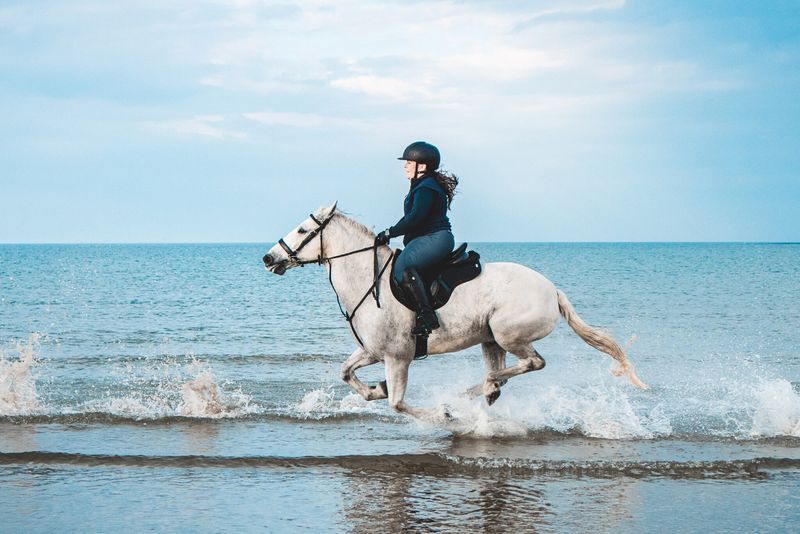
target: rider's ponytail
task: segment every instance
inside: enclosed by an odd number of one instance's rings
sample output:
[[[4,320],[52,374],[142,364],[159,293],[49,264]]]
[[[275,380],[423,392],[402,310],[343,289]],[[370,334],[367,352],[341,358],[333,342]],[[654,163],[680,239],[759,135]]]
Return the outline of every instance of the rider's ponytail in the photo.
[[[449,209],[453,198],[456,192],[456,188],[459,182],[459,180],[457,176],[450,172],[441,170],[435,170],[432,174],[435,179],[444,190],[447,197],[447,204]]]

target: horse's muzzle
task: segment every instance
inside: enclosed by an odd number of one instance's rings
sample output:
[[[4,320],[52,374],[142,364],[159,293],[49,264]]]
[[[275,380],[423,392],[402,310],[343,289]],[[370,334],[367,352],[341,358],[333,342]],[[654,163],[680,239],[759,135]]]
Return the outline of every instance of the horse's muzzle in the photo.
[[[262,257],[262,260],[265,266],[266,270],[275,274],[282,275],[286,272],[288,261],[286,260],[282,260],[278,261],[269,254],[267,254]]]

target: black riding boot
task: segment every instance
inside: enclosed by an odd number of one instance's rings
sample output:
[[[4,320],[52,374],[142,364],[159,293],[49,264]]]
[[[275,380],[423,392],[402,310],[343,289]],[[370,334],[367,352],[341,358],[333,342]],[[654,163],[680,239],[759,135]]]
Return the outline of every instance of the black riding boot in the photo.
[[[402,277],[402,287],[406,293],[411,299],[417,312],[417,319],[415,327],[410,331],[414,335],[427,335],[440,326],[436,314],[431,307],[423,280],[416,269],[412,267],[405,270]]]

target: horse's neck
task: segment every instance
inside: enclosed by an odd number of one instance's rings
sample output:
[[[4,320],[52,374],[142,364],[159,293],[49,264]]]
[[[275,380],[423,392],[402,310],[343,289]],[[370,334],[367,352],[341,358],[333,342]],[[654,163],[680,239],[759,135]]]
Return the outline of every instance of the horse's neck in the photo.
[[[351,313],[358,302],[370,288],[374,278],[374,260],[372,251],[368,250],[332,260],[325,265],[344,308]],[[348,226],[340,221],[326,229],[324,248],[325,257],[330,257],[371,246],[374,242],[374,236],[370,236],[359,230]],[[383,266],[389,256],[389,247],[379,247],[379,268]],[[389,272],[388,267],[383,276],[382,282],[388,280]]]

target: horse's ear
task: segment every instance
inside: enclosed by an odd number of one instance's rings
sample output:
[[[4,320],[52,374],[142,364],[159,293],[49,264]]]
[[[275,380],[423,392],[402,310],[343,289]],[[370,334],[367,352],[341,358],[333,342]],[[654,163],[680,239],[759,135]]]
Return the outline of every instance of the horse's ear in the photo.
[[[326,209],[326,213],[325,218],[332,216],[336,209],[338,201],[335,201],[333,204]]]

